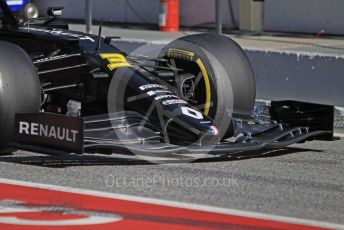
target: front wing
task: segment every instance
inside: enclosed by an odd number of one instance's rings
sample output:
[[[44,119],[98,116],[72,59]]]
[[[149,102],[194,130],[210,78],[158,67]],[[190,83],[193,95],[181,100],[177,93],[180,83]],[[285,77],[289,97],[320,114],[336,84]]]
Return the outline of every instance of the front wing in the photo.
[[[283,102],[272,102],[270,110],[270,114],[274,121],[262,122],[257,116],[258,122],[248,122],[235,118],[236,124],[240,123],[240,127],[236,126],[235,137],[222,141],[218,144],[202,145],[196,143],[185,145],[167,144],[160,133],[153,125],[146,122],[142,125],[146,118],[136,112],[125,112],[107,115],[99,115],[82,118],[73,118],[60,115],[43,113],[37,114],[21,114],[16,117],[16,142],[10,143],[11,147],[48,154],[57,155],[75,153],[105,153],[132,154],[140,156],[157,157],[171,157],[182,158],[188,155],[202,154],[225,157],[248,155],[255,155],[257,150],[267,150],[283,148],[292,144],[302,142],[316,138],[331,140],[333,136],[333,107],[299,102],[285,101]]]

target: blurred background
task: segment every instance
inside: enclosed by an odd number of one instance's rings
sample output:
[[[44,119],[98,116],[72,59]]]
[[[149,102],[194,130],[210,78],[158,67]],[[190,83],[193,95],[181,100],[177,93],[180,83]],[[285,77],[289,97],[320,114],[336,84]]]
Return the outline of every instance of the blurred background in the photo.
[[[229,30],[267,31],[280,32],[303,33],[322,33],[340,35],[344,35],[344,16],[343,12],[344,4],[344,0],[221,0],[221,11],[224,31]],[[96,21],[102,20],[117,23],[127,23],[146,26],[158,26],[159,22],[159,15],[162,10],[161,4],[162,0],[93,0],[91,2],[93,9],[93,16]],[[198,27],[203,28],[215,26],[215,4],[216,0],[180,0],[180,27]],[[85,0],[34,0],[38,7],[40,14],[45,15],[47,7],[52,6],[65,6],[64,18],[81,20],[85,18]]]

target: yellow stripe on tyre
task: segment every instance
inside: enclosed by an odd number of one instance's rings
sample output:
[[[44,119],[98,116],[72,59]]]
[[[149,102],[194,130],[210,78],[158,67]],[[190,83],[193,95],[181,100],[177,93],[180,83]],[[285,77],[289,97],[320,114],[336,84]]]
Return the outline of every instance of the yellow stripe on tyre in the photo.
[[[200,69],[204,79],[206,92],[206,101],[205,105],[204,114],[208,115],[209,113],[210,108],[211,104],[211,87],[209,77],[207,71],[203,62],[199,57],[196,62],[198,65]]]

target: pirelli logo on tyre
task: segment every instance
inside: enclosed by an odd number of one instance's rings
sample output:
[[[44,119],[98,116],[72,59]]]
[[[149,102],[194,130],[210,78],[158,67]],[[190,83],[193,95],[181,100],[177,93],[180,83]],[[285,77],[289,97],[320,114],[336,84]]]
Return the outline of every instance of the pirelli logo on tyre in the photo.
[[[131,67],[133,66],[129,63],[128,62],[123,54],[117,53],[102,53],[104,54],[100,54],[101,58],[108,61],[109,64],[107,66],[110,70],[114,70],[121,67]]]
[[[192,61],[195,55],[193,52],[177,49],[173,48],[169,48],[167,54],[168,57],[172,58],[185,60]]]

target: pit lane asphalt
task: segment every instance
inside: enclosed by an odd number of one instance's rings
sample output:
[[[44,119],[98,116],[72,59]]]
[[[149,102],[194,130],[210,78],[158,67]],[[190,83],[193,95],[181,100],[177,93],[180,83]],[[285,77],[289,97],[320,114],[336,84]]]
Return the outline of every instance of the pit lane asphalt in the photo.
[[[131,157],[115,156],[111,158],[105,156],[77,156],[63,157],[49,156],[26,152],[18,151],[11,155],[0,156],[0,177],[3,178],[80,188],[117,193],[201,204],[294,217],[344,224],[344,139],[331,142],[316,141],[303,144],[296,144],[288,148],[270,153],[263,156],[237,160],[204,160],[200,162],[192,163],[164,164],[150,164],[142,160]]]

